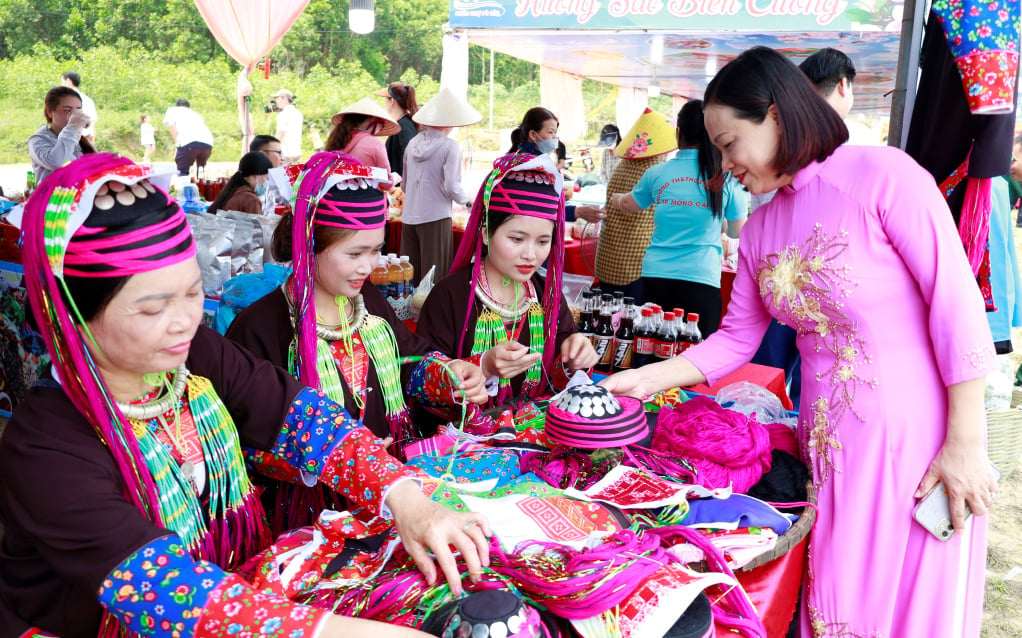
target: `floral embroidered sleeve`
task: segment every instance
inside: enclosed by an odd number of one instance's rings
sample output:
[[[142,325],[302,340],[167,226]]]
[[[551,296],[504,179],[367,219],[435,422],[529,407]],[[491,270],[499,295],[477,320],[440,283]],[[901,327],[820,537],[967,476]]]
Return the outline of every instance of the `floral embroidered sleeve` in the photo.
[[[153,540],[127,557],[108,574],[98,590],[99,602],[126,627],[142,636],[169,635],[197,638],[217,638],[239,635],[257,635],[268,638],[312,638],[329,612],[297,604],[279,595],[257,591],[240,576],[228,574],[212,563],[194,560],[187,554],[178,536],[166,535]]]
[[[446,366],[453,360],[440,352],[432,351],[425,355],[412,372],[410,380],[405,389],[408,395],[422,403],[429,406],[450,405],[458,402],[452,397],[456,386],[451,377]]]
[[[272,452],[306,474],[313,476],[336,492],[376,514],[387,515],[383,502],[388,489],[402,479],[415,477],[414,473],[388,454],[382,443],[347,413],[343,408],[320,392],[306,387],[294,399]]]

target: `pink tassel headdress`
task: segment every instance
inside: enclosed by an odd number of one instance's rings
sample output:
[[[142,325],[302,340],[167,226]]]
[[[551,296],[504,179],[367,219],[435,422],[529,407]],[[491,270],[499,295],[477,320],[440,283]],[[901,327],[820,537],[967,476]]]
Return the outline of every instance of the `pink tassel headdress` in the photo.
[[[556,334],[560,312],[562,275],[564,267],[565,205],[562,176],[548,155],[535,156],[521,153],[515,153],[495,159],[493,169],[482,185],[474,201],[465,232],[466,239],[461,242],[450,271],[454,272],[473,263],[471,283],[473,290],[483,273],[483,236],[489,229],[487,218],[490,210],[508,212],[547,219],[554,222],[553,242],[547,265],[547,273],[541,302],[544,309],[544,332],[549,338]],[[552,185],[555,197],[551,198],[536,194],[534,189],[516,188],[515,182],[533,182],[538,179]],[[543,349],[543,368],[548,372],[557,354],[552,346]],[[465,317],[470,316],[475,299],[474,294],[469,294]],[[462,331],[456,352],[461,353],[467,331]]]

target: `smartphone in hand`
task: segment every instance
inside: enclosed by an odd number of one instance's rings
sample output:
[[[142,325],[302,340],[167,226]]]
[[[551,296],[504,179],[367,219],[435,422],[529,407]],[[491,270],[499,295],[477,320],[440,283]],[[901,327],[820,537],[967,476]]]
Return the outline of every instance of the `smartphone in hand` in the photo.
[[[920,499],[913,511],[913,518],[939,540],[948,541],[955,533],[951,519],[949,500],[945,484],[939,483]],[[966,502],[966,522],[973,515]],[[1000,473],[997,468],[992,466],[998,481],[1000,480]]]
[[[913,511],[913,516],[917,522],[939,540],[948,541],[955,533],[951,519],[949,500],[945,485],[941,481],[918,501]],[[966,521],[972,515],[966,503]]]

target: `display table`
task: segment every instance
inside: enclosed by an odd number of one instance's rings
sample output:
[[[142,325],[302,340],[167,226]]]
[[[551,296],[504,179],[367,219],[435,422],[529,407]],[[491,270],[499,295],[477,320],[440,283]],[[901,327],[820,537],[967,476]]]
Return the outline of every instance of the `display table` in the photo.
[[[752,363],[747,363],[732,373],[724,377],[712,386],[702,383],[684,389],[694,392],[714,396],[721,390],[728,385],[742,381],[748,381],[764,388],[777,396],[786,410],[793,410],[793,404],[787,394],[784,370]]]

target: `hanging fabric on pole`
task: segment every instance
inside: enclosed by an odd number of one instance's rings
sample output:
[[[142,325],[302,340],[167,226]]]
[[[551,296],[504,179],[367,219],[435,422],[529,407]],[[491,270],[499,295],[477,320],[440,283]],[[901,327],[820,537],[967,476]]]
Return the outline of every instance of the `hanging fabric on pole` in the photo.
[[[247,151],[249,140],[254,132],[248,106],[248,97],[253,89],[248,77],[261,59],[266,58],[266,78],[269,74],[269,52],[285,35],[308,4],[309,0],[195,0],[196,5],[210,31],[225,51],[244,67],[238,76],[237,95],[240,128],[242,133],[242,151]]]

